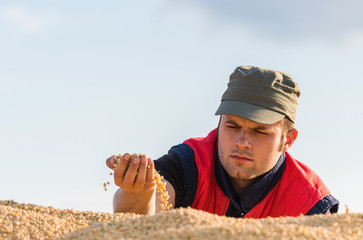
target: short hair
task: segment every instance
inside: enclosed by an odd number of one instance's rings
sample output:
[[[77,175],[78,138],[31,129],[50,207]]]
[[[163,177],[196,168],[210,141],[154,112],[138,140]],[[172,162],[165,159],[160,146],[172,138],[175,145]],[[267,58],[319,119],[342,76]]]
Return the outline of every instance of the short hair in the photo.
[[[282,128],[283,132],[285,135],[294,128],[294,124],[290,119],[285,116],[282,120],[281,125],[282,123]]]

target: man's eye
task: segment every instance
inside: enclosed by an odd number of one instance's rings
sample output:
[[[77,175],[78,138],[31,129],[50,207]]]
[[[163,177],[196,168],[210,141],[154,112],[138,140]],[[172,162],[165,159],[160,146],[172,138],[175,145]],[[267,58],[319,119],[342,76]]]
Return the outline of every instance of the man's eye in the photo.
[[[238,126],[232,125],[227,125],[227,128],[238,128]]]
[[[267,135],[267,133],[265,132],[261,132],[263,131],[256,130],[256,132],[260,134]]]

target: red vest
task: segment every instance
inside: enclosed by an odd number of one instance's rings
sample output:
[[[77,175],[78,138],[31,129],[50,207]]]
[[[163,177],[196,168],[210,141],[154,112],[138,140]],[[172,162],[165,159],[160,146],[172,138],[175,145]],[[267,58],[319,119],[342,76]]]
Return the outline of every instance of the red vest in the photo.
[[[286,152],[285,165],[284,171],[279,181],[270,192],[266,195],[264,199],[260,202],[247,213],[244,217],[257,218],[287,216],[298,216],[301,214],[305,214],[320,200],[331,193],[320,179],[310,168],[294,159]],[[215,175],[215,149],[217,138],[217,132],[215,128],[206,138],[192,138],[183,142],[188,145],[194,150],[195,160],[198,170],[198,188],[191,208],[193,208],[224,216],[230,203],[230,198],[225,195],[217,183]]]

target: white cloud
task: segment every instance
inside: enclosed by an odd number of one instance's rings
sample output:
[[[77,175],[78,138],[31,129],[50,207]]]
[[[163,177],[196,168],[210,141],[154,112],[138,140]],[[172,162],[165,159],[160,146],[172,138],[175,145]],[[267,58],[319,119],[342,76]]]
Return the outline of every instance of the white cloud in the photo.
[[[29,8],[29,7],[22,5],[8,5],[0,8],[0,24],[6,27],[10,28],[15,31],[23,33],[39,33],[44,31],[50,28],[56,21],[56,14],[51,12],[37,11]]]

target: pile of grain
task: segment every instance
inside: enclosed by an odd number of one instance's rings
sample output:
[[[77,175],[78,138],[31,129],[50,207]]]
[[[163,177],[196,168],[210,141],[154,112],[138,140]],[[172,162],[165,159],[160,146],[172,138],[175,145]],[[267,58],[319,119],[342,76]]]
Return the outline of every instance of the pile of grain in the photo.
[[[61,210],[50,207],[42,207],[29,204],[21,204],[11,201],[0,201],[0,239],[51,239],[55,238],[68,239],[186,239],[295,239],[363,239],[363,214],[353,213],[349,214],[319,215],[307,217],[288,218],[244,219],[239,219],[223,217],[191,209],[177,209],[151,216],[144,216],[132,214],[114,214],[75,211],[71,210]]]
[[[98,222],[110,222],[116,220],[122,219],[127,216],[130,218],[138,216],[134,214],[121,214],[97,213],[89,211],[82,212],[73,210],[63,210],[50,207],[44,207],[31,204],[20,204],[13,201],[0,201],[0,240],[7,239],[53,239],[76,230],[86,228]]]

